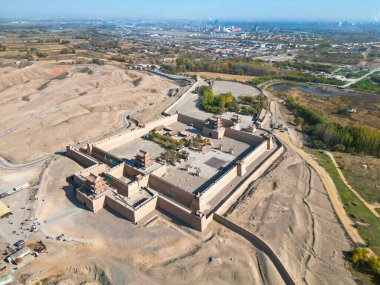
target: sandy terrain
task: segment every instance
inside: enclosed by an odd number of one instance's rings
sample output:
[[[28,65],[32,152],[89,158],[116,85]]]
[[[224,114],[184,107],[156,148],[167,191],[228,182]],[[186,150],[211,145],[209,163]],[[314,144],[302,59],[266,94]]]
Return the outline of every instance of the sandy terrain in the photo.
[[[63,66],[40,62],[36,62],[29,66],[18,68],[14,65],[0,65],[0,111],[2,115],[0,119],[0,125],[4,127],[0,131],[0,154],[13,162],[22,162],[32,160],[62,148],[69,144],[96,136],[103,132],[122,127],[121,115],[127,112],[139,110],[147,108],[157,102],[165,101],[165,95],[169,89],[179,87],[170,81],[158,77],[132,71],[127,71],[113,66]],[[159,108],[154,108],[152,112],[160,112]]]
[[[199,233],[160,214],[156,219],[146,225],[133,225],[115,212],[104,209],[95,214],[83,208],[76,201],[65,179],[68,174],[81,169],[79,165],[65,157],[58,157],[50,162],[48,169],[48,177],[40,195],[44,201],[41,205],[39,217],[42,227],[42,232],[49,235],[59,235],[64,233],[66,237],[78,238],[88,242],[84,244],[61,242],[48,240],[48,254],[43,254],[36,260],[17,272],[15,276],[18,280],[15,284],[40,284],[50,281],[60,284],[80,284],[84,282],[97,282],[88,284],[258,284],[282,284],[282,280],[267,257],[238,235],[215,223],[204,233]],[[228,217],[258,235],[268,243],[280,257],[298,284],[354,284],[345,268],[342,256],[350,247],[334,215],[324,190],[318,177],[298,156],[291,152],[287,152],[283,161],[270,173],[255,183],[253,194],[246,196]],[[28,240],[38,240],[42,238],[40,232],[29,235]]]
[[[79,238],[89,242],[84,244],[53,241],[44,239],[40,233],[29,234],[28,241],[43,239],[47,242],[48,252],[17,272],[15,276],[18,280],[15,284],[41,284],[52,280],[58,284],[79,284],[96,280],[99,284],[277,284],[283,284],[280,276],[266,256],[256,249],[246,240],[215,223],[204,233],[200,233],[180,224],[173,223],[169,218],[160,214],[158,218],[145,226],[136,226],[115,213],[107,210],[102,210],[95,214],[80,207],[74,198],[64,179],[69,171],[79,170],[79,166],[67,158],[59,157],[50,162],[48,170],[49,174],[40,196],[43,201],[39,217],[44,234],[59,235],[64,233],[66,237]]]
[[[343,257],[344,252],[350,250],[350,246],[336,218],[321,182],[315,171],[305,164],[299,156],[289,150],[278,166],[271,172],[260,180],[256,181],[252,191],[242,199],[237,207],[230,211],[229,218],[263,238],[279,256],[299,284],[354,284],[345,268]]]
[[[162,214],[146,225],[134,225],[113,211],[104,209],[95,214],[82,207],[75,199],[73,190],[66,181],[66,177],[82,168],[67,157],[55,157],[50,161],[40,190],[37,216],[41,224],[39,233],[28,233],[27,241],[45,240],[48,246],[48,253],[42,254],[34,261],[16,272],[16,284],[137,284],[258,284],[279,285],[284,284],[275,268],[265,255],[240,236],[213,222],[204,234],[197,232]],[[279,164],[264,177],[255,182],[253,186],[230,211],[228,218],[259,236],[270,245],[298,284],[354,284],[344,265],[343,253],[351,249],[335,216],[319,177],[299,156],[288,150]],[[108,97],[112,98],[112,103],[123,104],[111,87],[99,94],[95,86],[95,95],[112,110]],[[97,67],[102,72],[111,69],[120,76],[123,86],[127,86],[132,73],[127,75],[115,67]],[[41,235],[64,235],[84,242],[61,242],[45,238]],[[87,108],[101,108],[95,102],[82,101],[87,95],[66,99],[81,104],[88,104]],[[114,123],[121,123],[117,119],[126,109],[112,111],[93,111],[110,117],[116,113]],[[277,104],[272,104],[273,119],[284,121]],[[162,88],[173,88],[171,83],[155,78]],[[31,126],[37,121],[42,119],[38,117],[21,129]],[[7,139],[13,136],[19,129],[2,137]],[[70,71],[73,77],[84,75],[77,72]],[[49,90],[50,85],[38,93],[37,100],[43,91]],[[136,99],[137,95],[132,92],[127,96]],[[19,100],[6,105],[20,104]],[[57,101],[60,108],[65,102]],[[104,95],[111,89],[110,95]],[[79,119],[85,115],[77,115]]]
[[[0,193],[6,192],[14,188],[23,184],[28,183],[32,186],[36,184],[38,179],[37,180],[38,175],[40,172],[42,167],[41,166],[37,166],[37,167],[26,168],[21,170],[8,170],[0,168]]]
[[[102,211],[91,222],[89,217],[86,218],[87,224],[84,231],[91,226],[95,227],[94,232],[98,242],[90,245],[60,243],[53,241],[47,242],[48,248],[48,254],[41,254],[39,258],[17,273],[15,284],[44,284],[49,281],[55,284],[81,284],[85,281],[95,284],[268,284],[279,285],[284,284],[268,259],[239,236],[215,226],[216,233],[206,238],[197,238],[176,229],[163,219],[158,219],[146,228],[137,228],[124,220],[116,218],[110,213]],[[112,223],[107,228],[106,232],[102,231],[107,221]]]

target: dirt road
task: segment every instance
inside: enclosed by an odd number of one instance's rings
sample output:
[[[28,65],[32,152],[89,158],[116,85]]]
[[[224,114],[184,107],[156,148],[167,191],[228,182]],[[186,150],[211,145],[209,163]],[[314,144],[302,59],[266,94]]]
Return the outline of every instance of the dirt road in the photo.
[[[344,183],[353,193],[372,213],[375,217],[380,218],[380,214],[376,211],[377,206],[372,205],[367,202],[353,187],[349,184],[340,168],[335,159],[332,153],[325,151],[325,152],[331,159],[341,179]]]
[[[351,220],[347,216],[342,204],[336,191],[335,186],[331,179],[324,169],[320,167],[318,163],[308,154],[303,150],[293,144],[286,133],[277,132],[276,134],[280,141],[289,147],[303,158],[317,173],[320,177],[327,192],[332,205],[337,216],[340,222],[344,228],[346,232],[352,241],[357,245],[364,245],[365,243],[356,230],[353,226]]]

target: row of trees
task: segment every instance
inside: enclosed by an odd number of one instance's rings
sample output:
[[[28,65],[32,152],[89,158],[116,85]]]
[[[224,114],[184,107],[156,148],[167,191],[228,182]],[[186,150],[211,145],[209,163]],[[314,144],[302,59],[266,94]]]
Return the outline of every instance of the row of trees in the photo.
[[[357,269],[360,265],[362,267],[361,270],[365,270],[377,275],[379,279],[380,277],[380,259],[375,256],[370,254],[369,250],[366,248],[355,248],[352,252],[351,262],[355,265]]]
[[[120,45],[119,41],[115,40],[110,40],[94,39],[94,38],[89,40],[89,43],[93,46],[101,48],[119,48],[120,46]]]
[[[376,74],[372,74],[370,78],[371,78],[371,80],[379,84],[380,84],[380,73],[374,73]]]
[[[74,48],[70,47],[66,47],[64,48],[59,52],[62,54],[75,54],[76,52]]]
[[[268,81],[275,80],[287,80],[301,82],[308,82],[325,84],[336,85],[343,85],[343,82],[339,80],[332,78],[328,78],[317,76],[311,75],[313,74],[308,74],[297,72],[288,72],[286,73],[278,74],[263,76],[255,79],[249,82],[250,83],[254,85],[256,85],[264,83]]]
[[[256,96],[240,96],[239,99],[239,104],[241,104],[240,112],[248,114],[258,114],[263,108],[265,109],[269,109],[269,101],[268,97],[263,94],[260,94]]]
[[[348,53],[344,51],[340,52],[333,52],[333,51],[317,49],[318,50],[309,51],[301,53],[296,57],[297,60],[304,61],[322,62],[339,65],[343,64],[350,65],[358,64],[362,60],[364,59],[362,54],[358,52],[359,53],[348,52]]]
[[[218,96],[214,96],[213,91],[214,90],[210,87],[203,86],[198,88],[198,91],[201,96],[201,104],[204,109],[210,112],[217,113],[222,113],[226,111],[237,111],[240,109],[239,108],[236,101],[231,92],[225,93]]]
[[[376,156],[380,156],[380,131],[367,127],[343,126],[337,123],[334,123],[323,117],[311,109],[298,103],[294,98],[288,95],[285,95],[287,105],[294,115],[303,119],[300,123],[303,125],[303,129],[313,137],[314,146],[318,148],[328,148],[355,153],[361,153]]]
[[[226,93],[214,96],[212,87],[203,86],[198,88],[198,92],[200,93],[201,97],[201,104],[204,109],[210,112],[217,113],[222,113],[226,111],[230,111],[253,115],[258,114],[262,108],[268,109],[269,105],[269,99],[265,95],[261,94],[254,96],[241,96],[237,99],[233,96],[231,92]]]
[[[277,62],[274,64],[276,67],[284,69],[285,68],[293,68],[299,70],[307,70],[317,72],[323,72],[330,73],[334,71],[337,67],[332,65],[320,64],[316,63],[312,63],[289,61],[285,61],[283,62]]]
[[[179,57],[176,61],[175,65],[163,65],[162,68],[165,72],[171,73],[188,72],[207,72],[224,73],[238,75],[263,76],[264,75],[277,74],[277,69],[269,64],[265,64],[259,61],[252,60],[239,58],[235,59],[214,60],[210,59],[207,55],[197,54],[195,55],[191,54],[187,54]]]
[[[373,61],[378,58],[380,58],[380,50],[376,49],[378,50],[371,50],[368,55],[368,57],[367,57],[369,61]]]

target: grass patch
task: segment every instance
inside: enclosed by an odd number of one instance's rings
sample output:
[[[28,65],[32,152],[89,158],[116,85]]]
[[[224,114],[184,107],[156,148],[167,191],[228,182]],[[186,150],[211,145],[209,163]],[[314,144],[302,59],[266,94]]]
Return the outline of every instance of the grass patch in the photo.
[[[340,178],[338,173],[330,158],[326,155],[314,150],[310,150],[311,153],[318,162],[320,166],[324,168],[330,175],[336,187],[345,210],[347,214],[354,223],[360,235],[366,243],[369,248],[377,255],[380,256],[380,241],[379,237],[380,229],[380,220],[375,217],[366,207],[346,186]]]
[[[240,96],[237,101],[231,92],[225,93],[214,97],[213,89],[210,87],[201,86],[197,90],[201,96],[201,104],[203,108],[207,111],[215,113],[223,113],[227,111],[238,112],[245,114],[255,115],[259,113],[262,108],[269,109],[269,102],[268,97],[262,94],[255,96]]]
[[[157,143],[164,147],[164,148],[172,150],[178,150],[184,147],[184,141],[178,141],[175,139],[168,136],[163,135],[155,133],[152,133],[148,135],[148,139]]]
[[[345,153],[334,153],[334,156],[342,171],[350,185],[368,202],[373,204],[378,203],[380,204],[380,159],[375,157],[358,155],[353,155]]]
[[[371,81],[367,79],[364,79],[350,86],[353,88],[358,89],[356,90],[361,90],[370,92],[378,94],[380,94],[380,86],[377,85]]]
[[[311,87],[305,84],[298,84],[280,83],[277,86],[284,89],[276,92],[276,85],[272,85],[269,89],[273,94],[282,93],[290,95],[303,105],[305,105],[334,122],[339,123],[345,126],[364,126],[376,128],[379,128],[380,124],[380,118],[378,115],[380,108],[380,97],[368,92],[354,92],[347,90],[342,90],[333,88],[321,87]],[[347,111],[349,106],[353,106],[357,109],[357,113],[350,113]],[[319,93],[326,94],[326,96],[319,96]],[[331,95],[331,92],[338,95],[339,96]]]
[[[359,78],[365,75],[370,71],[366,70],[354,70],[346,68],[345,68],[341,70],[336,74],[343,76],[345,76],[347,78]]]

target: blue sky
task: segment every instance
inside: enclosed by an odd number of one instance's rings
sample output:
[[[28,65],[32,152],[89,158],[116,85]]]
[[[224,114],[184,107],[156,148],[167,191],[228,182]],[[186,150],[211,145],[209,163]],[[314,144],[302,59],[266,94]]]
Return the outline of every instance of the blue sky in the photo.
[[[5,0],[0,0],[0,17],[58,17],[83,17],[114,17],[137,18],[200,19],[216,18],[223,19],[268,20],[339,20],[343,19],[364,20],[373,20],[380,10],[380,0],[374,0],[227,0],[111,0]]]

